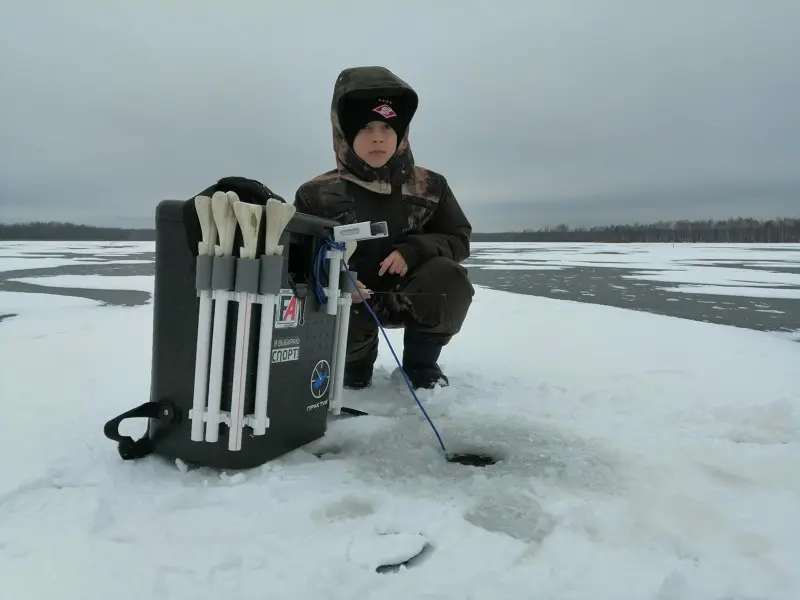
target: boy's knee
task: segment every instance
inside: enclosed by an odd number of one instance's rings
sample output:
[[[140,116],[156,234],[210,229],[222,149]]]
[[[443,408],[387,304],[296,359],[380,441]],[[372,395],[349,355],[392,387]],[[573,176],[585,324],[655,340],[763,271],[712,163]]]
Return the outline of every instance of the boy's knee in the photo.
[[[474,294],[474,289],[469,279],[466,268],[451,259],[444,257],[433,257],[420,266],[413,275],[414,281],[409,283],[407,290],[412,296],[417,318],[417,328],[422,328],[427,332],[452,336],[459,332],[470,308]]]
[[[434,256],[423,263],[420,267],[429,270],[433,270],[443,272],[454,272],[467,271],[459,263],[445,256]]]
[[[439,291],[458,295],[471,299],[474,294],[474,289],[468,275],[466,268],[452,259],[442,256],[435,256],[419,266],[420,285],[423,289],[431,291]]]

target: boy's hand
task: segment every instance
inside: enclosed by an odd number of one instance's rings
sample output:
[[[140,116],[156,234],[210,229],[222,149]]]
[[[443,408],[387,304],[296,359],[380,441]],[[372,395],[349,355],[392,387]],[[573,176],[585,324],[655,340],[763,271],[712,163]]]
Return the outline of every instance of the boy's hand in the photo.
[[[357,287],[361,290],[361,294],[357,291],[351,293],[352,301],[354,303],[358,303],[362,302],[362,297],[362,293],[365,299],[370,297],[371,293],[362,282],[358,281],[356,283]]]
[[[395,250],[380,263],[379,277],[383,275],[387,272],[391,274],[398,274],[402,277],[407,273],[408,269],[406,262],[402,255],[397,251]]]

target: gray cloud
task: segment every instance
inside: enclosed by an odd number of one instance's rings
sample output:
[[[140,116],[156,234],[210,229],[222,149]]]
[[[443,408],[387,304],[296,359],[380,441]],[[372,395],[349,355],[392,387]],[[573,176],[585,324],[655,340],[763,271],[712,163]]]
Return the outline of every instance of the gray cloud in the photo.
[[[446,174],[478,230],[533,227],[564,222],[580,224],[704,216],[799,214],[800,210],[800,69],[800,2],[775,0],[766,3],[732,0],[645,2],[612,1],[497,3],[407,1],[399,4],[358,1],[285,3],[247,1],[208,3],[144,0],[124,5],[84,0],[40,2],[9,0],[0,10],[0,220],[65,219],[91,223],[151,224],[155,202],[164,197],[186,198],[223,175],[240,174],[260,179],[289,199],[301,182],[333,166],[328,106],[334,78],[344,66],[384,63],[416,87],[422,100],[410,138],[419,163]]]

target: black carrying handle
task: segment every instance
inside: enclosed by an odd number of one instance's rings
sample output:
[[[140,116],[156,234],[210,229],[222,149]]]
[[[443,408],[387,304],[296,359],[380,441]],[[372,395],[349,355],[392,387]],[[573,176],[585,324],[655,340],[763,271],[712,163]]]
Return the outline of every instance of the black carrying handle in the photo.
[[[123,460],[129,460],[142,458],[152,453],[156,442],[176,421],[176,412],[173,405],[169,401],[162,400],[157,402],[149,401],[118,416],[106,423],[104,427],[104,434],[108,439],[118,442],[118,452]],[[148,430],[142,438],[135,440],[128,436],[122,436],[119,431],[119,427],[122,421],[131,418],[139,418],[156,419],[162,422],[162,426],[155,437],[151,438]]]

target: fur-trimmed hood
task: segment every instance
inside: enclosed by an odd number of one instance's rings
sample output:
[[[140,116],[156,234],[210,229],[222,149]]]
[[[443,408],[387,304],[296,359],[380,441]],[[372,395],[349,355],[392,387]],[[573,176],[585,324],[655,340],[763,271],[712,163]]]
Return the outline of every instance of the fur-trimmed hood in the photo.
[[[341,177],[379,194],[390,194],[393,185],[401,186],[414,178],[414,160],[408,139],[409,127],[418,106],[418,95],[411,86],[385,67],[375,66],[346,68],[338,76],[335,84],[331,102],[331,117],[333,140],[337,170]],[[377,169],[372,168],[359,158],[347,142],[340,123],[340,116],[342,107],[349,97],[388,96],[396,99],[408,113],[406,119],[409,125],[398,143],[396,152],[384,167]]]

